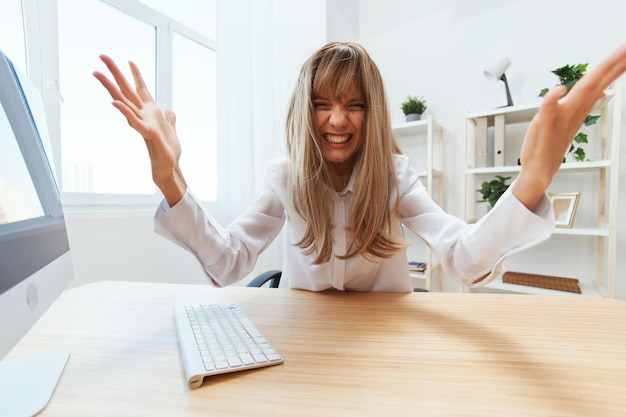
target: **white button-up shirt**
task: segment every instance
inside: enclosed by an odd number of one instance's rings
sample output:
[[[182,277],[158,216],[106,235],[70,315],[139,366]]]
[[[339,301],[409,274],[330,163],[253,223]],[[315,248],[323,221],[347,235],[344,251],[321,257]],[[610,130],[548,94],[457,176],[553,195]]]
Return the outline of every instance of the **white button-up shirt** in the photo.
[[[284,259],[280,286],[317,291],[335,288],[339,290],[412,292],[406,250],[399,251],[392,258],[370,261],[361,256],[345,260],[332,256],[329,262],[319,265],[312,265],[314,257],[305,255],[296,244],[304,234],[306,222],[296,211],[287,183],[288,161],[282,158],[269,164],[265,184],[247,210],[226,228],[219,225],[200,205],[191,192],[187,191],[181,201],[170,208],[164,201],[159,207],[155,216],[155,231],[191,252],[200,261],[212,284],[219,286],[229,285],[245,277],[253,268],[259,255],[285,227]],[[395,155],[394,160],[399,186],[400,201],[399,212],[392,229],[396,240],[402,241],[401,224],[415,233],[429,246],[449,277],[469,287],[485,285],[502,272],[504,257],[548,239],[554,226],[554,218],[548,198],[544,196],[533,213],[514,197],[509,189],[499,200],[495,207],[475,224],[468,225],[456,217],[447,214],[431,199],[405,155]],[[332,198],[334,211],[333,255],[345,255],[349,239],[345,227],[353,202],[354,173],[345,190],[339,194],[332,190],[324,198]],[[489,273],[487,278],[475,283],[476,279]]]

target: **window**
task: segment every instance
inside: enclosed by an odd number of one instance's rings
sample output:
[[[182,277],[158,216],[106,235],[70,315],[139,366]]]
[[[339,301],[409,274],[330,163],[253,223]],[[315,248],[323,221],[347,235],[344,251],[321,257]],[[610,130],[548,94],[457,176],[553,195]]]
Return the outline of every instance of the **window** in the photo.
[[[150,176],[150,165],[142,138],[128,126],[119,112],[111,106],[108,94],[91,74],[96,69],[103,71],[104,66],[98,62],[98,54],[105,53],[116,59],[121,66],[131,59],[142,68],[146,82],[151,91],[155,93],[156,35],[153,27],[98,0],[57,0],[58,14],[60,87],[63,100],[61,108],[62,189],[66,192],[107,193],[114,194],[154,194],[154,189]],[[131,80],[129,72],[124,68],[127,78]]]
[[[122,115],[111,104],[110,96],[91,74],[95,70],[107,70],[97,57],[104,52],[116,61],[132,84],[132,79],[127,63],[130,59],[137,64],[157,102],[164,109],[173,108],[177,115],[177,132],[183,148],[181,162],[187,181],[201,200],[213,201],[216,197],[216,88],[215,65],[216,55],[213,40],[134,0],[57,0],[58,26],[60,103],[60,118],[62,187],[73,202],[88,203],[110,203],[119,201],[125,204],[142,201],[141,196],[155,198],[157,192],[151,178],[149,157],[141,136],[128,126]],[[214,9],[212,17],[207,11],[206,21],[216,18]],[[179,7],[185,3],[176,2]]]
[[[177,112],[177,131],[182,147],[181,166],[190,187],[203,200],[215,201],[217,188],[217,155],[216,60],[215,53],[192,40],[174,33],[173,62],[173,103],[172,108]]]
[[[21,0],[3,0],[0,4],[0,50],[12,60],[13,64],[19,67],[25,73],[27,72],[25,43]]]
[[[59,171],[65,203],[74,204],[99,204],[132,205],[142,201],[151,204],[160,197],[151,179],[149,159],[142,138],[127,125],[122,115],[111,106],[108,94],[91,74],[95,70],[105,70],[97,56],[103,52],[113,57],[131,81],[127,61],[132,60],[138,64],[151,91],[162,109],[173,108],[177,114],[177,129],[183,148],[182,165],[188,182],[200,200],[214,201],[217,195],[216,120],[216,54],[215,47],[217,0],[178,0],[174,3],[167,0],[5,0],[0,3],[0,49],[11,57],[15,64],[23,69],[42,92],[52,138],[52,148]],[[48,18],[57,15],[58,21]]]

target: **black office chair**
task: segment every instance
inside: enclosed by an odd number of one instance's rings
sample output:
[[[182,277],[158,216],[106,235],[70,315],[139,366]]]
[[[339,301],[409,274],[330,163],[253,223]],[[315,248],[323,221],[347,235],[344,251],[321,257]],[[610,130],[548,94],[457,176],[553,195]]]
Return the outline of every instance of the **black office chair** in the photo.
[[[246,286],[249,287],[261,287],[269,281],[269,288],[278,288],[282,272],[283,271],[277,270],[269,270],[259,275],[251,280]]]

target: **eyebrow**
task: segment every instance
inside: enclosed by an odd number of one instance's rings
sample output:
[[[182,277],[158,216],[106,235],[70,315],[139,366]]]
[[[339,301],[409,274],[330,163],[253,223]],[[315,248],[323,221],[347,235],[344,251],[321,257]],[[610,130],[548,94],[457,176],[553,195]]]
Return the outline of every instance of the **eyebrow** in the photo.
[[[361,102],[365,102],[365,99],[359,94],[359,95],[354,97],[350,97],[346,102],[348,103]],[[326,96],[315,94],[317,95],[313,95],[312,100],[325,100],[329,101],[334,100]]]

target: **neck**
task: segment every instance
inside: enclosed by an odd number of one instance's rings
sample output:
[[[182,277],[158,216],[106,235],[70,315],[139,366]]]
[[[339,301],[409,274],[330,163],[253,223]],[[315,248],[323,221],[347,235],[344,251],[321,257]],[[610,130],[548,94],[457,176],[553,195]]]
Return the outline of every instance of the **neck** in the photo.
[[[352,160],[339,163],[330,163],[331,169],[331,185],[338,193],[345,189],[350,179],[353,170],[354,162]]]
[[[329,162],[329,166],[331,167],[331,173],[335,176],[339,177],[344,176],[350,176],[352,172],[354,165],[354,157],[342,162]]]

